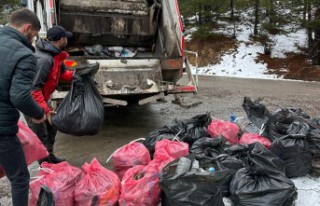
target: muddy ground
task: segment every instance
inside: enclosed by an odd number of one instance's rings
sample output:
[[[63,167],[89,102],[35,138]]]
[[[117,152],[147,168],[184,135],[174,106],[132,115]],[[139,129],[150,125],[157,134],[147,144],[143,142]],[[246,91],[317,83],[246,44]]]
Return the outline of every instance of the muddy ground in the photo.
[[[200,105],[188,109],[172,103],[173,96],[168,96],[165,102],[160,102],[145,106],[138,106],[114,108],[106,108],[105,122],[103,129],[98,136],[90,137],[73,137],[68,135],[60,134],[57,139],[56,148],[57,154],[66,158],[73,164],[80,167],[85,161],[89,161],[96,156],[101,162],[105,162],[109,155],[117,148],[131,140],[144,137],[151,131],[169,123],[176,118],[184,119],[192,116],[210,111],[218,118],[228,119],[231,113],[241,115],[245,115],[241,106],[244,96],[248,96],[254,99],[260,97],[265,98],[264,102],[271,111],[280,107],[295,106],[300,107],[311,115],[318,116],[320,113],[319,99],[320,93],[320,83],[269,80],[254,80],[214,77],[200,77],[200,85],[199,94],[195,95],[192,94],[181,96],[185,104],[194,103],[201,103]]]
[[[199,77],[200,84],[199,93],[196,95],[191,94],[183,96],[183,103],[201,103],[200,105],[190,108],[183,108],[180,106],[172,103],[173,96],[169,96],[165,98],[166,102],[161,102],[144,106],[139,106],[112,108],[107,108],[106,110],[104,127],[99,135],[90,137],[78,137],[62,134],[58,134],[56,144],[56,152],[59,156],[64,157],[72,164],[79,167],[96,156],[105,166],[110,167],[104,163],[111,153],[121,146],[134,139],[144,137],[151,131],[171,122],[175,118],[183,119],[192,117],[192,116],[210,111],[218,118],[229,119],[230,114],[245,115],[241,106],[244,96],[248,96],[254,99],[260,97],[265,98],[264,102],[271,111],[279,107],[296,106],[300,107],[312,116],[319,116],[320,112],[319,100],[320,92],[320,83],[316,82],[287,81],[281,80],[263,80],[232,78],[215,77]],[[8,183],[3,177],[0,181],[0,206],[9,206],[10,202],[9,198],[10,194]]]

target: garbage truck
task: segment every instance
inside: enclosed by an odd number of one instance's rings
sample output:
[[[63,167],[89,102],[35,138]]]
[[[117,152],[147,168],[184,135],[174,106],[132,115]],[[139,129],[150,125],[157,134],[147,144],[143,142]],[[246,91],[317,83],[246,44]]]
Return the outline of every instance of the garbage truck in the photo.
[[[60,25],[73,33],[73,37],[69,42],[67,50],[71,56],[65,62],[66,66],[71,68],[90,63],[99,63],[100,67],[94,78],[97,87],[106,105],[113,105],[126,106],[131,103],[142,105],[162,99],[167,95],[172,94],[197,92],[197,80],[192,73],[192,69],[186,56],[187,54],[198,55],[184,50],[183,23],[180,14],[177,0],[49,0],[27,0],[26,6],[38,14],[42,27],[39,36],[45,36],[48,29],[54,25]],[[61,85],[52,96],[53,104],[64,98],[69,90],[68,85]],[[178,81],[183,77],[183,72],[187,73],[187,80],[184,85],[179,85]]]

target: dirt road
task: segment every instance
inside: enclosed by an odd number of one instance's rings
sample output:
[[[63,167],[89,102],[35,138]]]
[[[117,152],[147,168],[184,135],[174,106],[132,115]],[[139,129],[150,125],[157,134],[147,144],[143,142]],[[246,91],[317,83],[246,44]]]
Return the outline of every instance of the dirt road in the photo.
[[[75,137],[63,134],[58,135],[56,143],[56,152],[59,156],[64,157],[72,164],[79,167],[96,156],[102,164],[107,159],[114,150],[127,143],[131,140],[143,137],[153,130],[162,126],[176,118],[182,119],[191,117],[198,114],[210,111],[218,118],[228,119],[231,113],[239,115],[245,114],[241,106],[244,96],[248,96],[254,99],[260,97],[265,98],[265,103],[270,110],[276,109],[278,104],[284,107],[291,106],[295,106],[300,107],[312,116],[319,116],[319,111],[320,83],[314,82],[283,81],[273,80],[239,79],[234,78],[212,77],[203,77],[199,77],[200,85],[199,92],[196,96],[191,94],[183,96],[183,102],[187,104],[192,103],[202,103],[199,105],[188,109],[172,103],[173,96],[166,97],[166,102],[157,103],[141,107],[135,106],[124,108],[107,108],[106,110],[104,127],[99,135],[92,137]],[[9,205],[8,197],[10,193],[7,181],[3,178],[0,182],[0,205],[5,206]],[[111,166],[104,164],[108,167]]]
[[[59,155],[67,158],[73,165],[80,166],[86,161],[90,161],[93,157],[97,157],[101,162],[105,162],[109,155],[117,148],[133,139],[144,137],[151,131],[160,127],[170,122],[175,118],[189,118],[197,114],[204,113],[210,110],[217,118],[229,119],[230,113],[244,114],[243,110],[241,106],[244,96],[248,96],[254,98],[262,97],[266,99],[265,103],[271,110],[275,109],[277,104],[284,107],[289,106],[296,106],[300,107],[311,114],[317,116],[320,112],[319,100],[320,94],[320,83],[301,82],[293,81],[259,80],[254,80],[216,77],[201,77],[200,84],[199,94],[195,95],[191,94],[182,96],[184,104],[195,103],[202,103],[194,108],[186,109],[172,103],[173,96],[166,97],[166,102],[158,103],[141,107],[137,106],[122,108],[107,108],[105,122],[103,129],[99,135],[94,137],[73,137],[68,135],[60,134],[57,139],[56,150]]]

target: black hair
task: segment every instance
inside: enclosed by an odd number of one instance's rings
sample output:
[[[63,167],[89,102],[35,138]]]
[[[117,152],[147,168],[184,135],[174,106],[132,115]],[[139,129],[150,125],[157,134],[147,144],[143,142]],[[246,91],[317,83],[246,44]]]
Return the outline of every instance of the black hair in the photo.
[[[24,24],[31,24],[33,29],[41,30],[41,25],[39,20],[35,13],[28,9],[20,9],[18,10],[13,12],[10,17],[10,25],[18,27],[22,26]]]

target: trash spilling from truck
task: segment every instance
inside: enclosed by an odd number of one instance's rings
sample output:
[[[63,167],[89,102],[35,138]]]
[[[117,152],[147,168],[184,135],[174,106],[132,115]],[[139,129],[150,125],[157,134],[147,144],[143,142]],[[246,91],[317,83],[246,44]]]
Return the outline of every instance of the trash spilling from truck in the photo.
[[[43,162],[37,178],[30,183],[33,205],[35,200],[50,197],[59,205],[62,197],[69,202],[62,204],[69,205],[73,197],[73,205],[90,206],[94,205],[147,206],[182,206],[186,205],[197,206],[227,206],[229,200],[232,205],[247,206],[293,206],[297,201],[299,194],[311,190],[315,183],[304,185],[298,178],[310,177],[305,182],[311,181],[319,169],[320,129],[320,119],[311,117],[299,108],[282,108],[273,112],[268,110],[259,100],[253,101],[246,97],[243,104],[247,117],[238,117],[233,113],[228,121],[215,118],[211,112],[198,115],[186,120],[175,120],[171,123],[151,132],[144,138],[132,141],[118,149],[106,160],[111,163],[113,171],[106,169],[95,158],[90,164],[86,163],[81,170],[64,163],[64,168],[57,169],[49,164]],[[52,195],[42,195],[47,192]],[[36,196],[40,194],[41,198]]]

